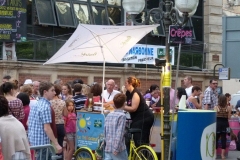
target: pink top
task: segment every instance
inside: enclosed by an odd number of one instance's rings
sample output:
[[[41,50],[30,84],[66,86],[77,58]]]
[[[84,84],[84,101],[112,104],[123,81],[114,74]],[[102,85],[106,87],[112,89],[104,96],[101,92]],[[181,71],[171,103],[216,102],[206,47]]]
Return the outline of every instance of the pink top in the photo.
[[[65,119],[65,129],[66,133],[75,133],[76,131],[76,114],[74,113],[68,113],[68,116],[63,118]]]

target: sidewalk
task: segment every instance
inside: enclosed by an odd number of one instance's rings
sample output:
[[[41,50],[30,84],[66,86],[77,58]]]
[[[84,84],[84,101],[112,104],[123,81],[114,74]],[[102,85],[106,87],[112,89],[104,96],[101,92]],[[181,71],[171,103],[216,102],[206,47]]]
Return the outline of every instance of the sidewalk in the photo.
[[[228,154],[228,156],[226,160],[237,160],[237,156],[238,158],[240,155],[240,151],[229,151]],[[220,159],[221,159],[221,158],[220,157]]]

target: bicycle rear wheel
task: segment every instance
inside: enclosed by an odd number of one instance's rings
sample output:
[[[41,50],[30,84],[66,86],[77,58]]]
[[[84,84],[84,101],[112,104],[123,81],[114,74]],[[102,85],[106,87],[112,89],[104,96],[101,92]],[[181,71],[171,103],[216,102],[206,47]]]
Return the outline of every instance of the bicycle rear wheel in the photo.
[[[133,160],[158,160],[157,156],[155,152],[151,147],[146,145],[141,145],[143,146],[139,146],[136,150],[136,153],[133,154]]]
[[[75,160],[96,160],[96,157],[95,156],[90,149],[85,147],[82,147],[78,149],[74,154]]]

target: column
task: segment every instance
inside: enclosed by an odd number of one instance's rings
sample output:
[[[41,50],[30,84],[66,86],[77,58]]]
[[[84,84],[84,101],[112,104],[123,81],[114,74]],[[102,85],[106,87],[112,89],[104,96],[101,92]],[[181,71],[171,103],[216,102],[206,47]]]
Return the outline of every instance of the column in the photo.
[[[223,63],[222,62],[222,11],[223,13],[222,8],[223,2],[220,0],[212,0],[208,1],[205,1],[204,4],[204,42],[206,43],[204,52],[206,53],[206,68],[209,69],[213,70],[215,64]]]

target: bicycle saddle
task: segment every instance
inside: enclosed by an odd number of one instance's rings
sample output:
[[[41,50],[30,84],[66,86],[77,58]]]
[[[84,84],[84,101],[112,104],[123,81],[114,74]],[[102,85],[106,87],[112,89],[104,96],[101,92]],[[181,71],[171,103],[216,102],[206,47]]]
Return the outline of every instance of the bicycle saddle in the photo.
[[[134,134],[132,133],[137,133],[141,132],[141,129],[134,128],[130,128],[128,131],[128,132]]]

